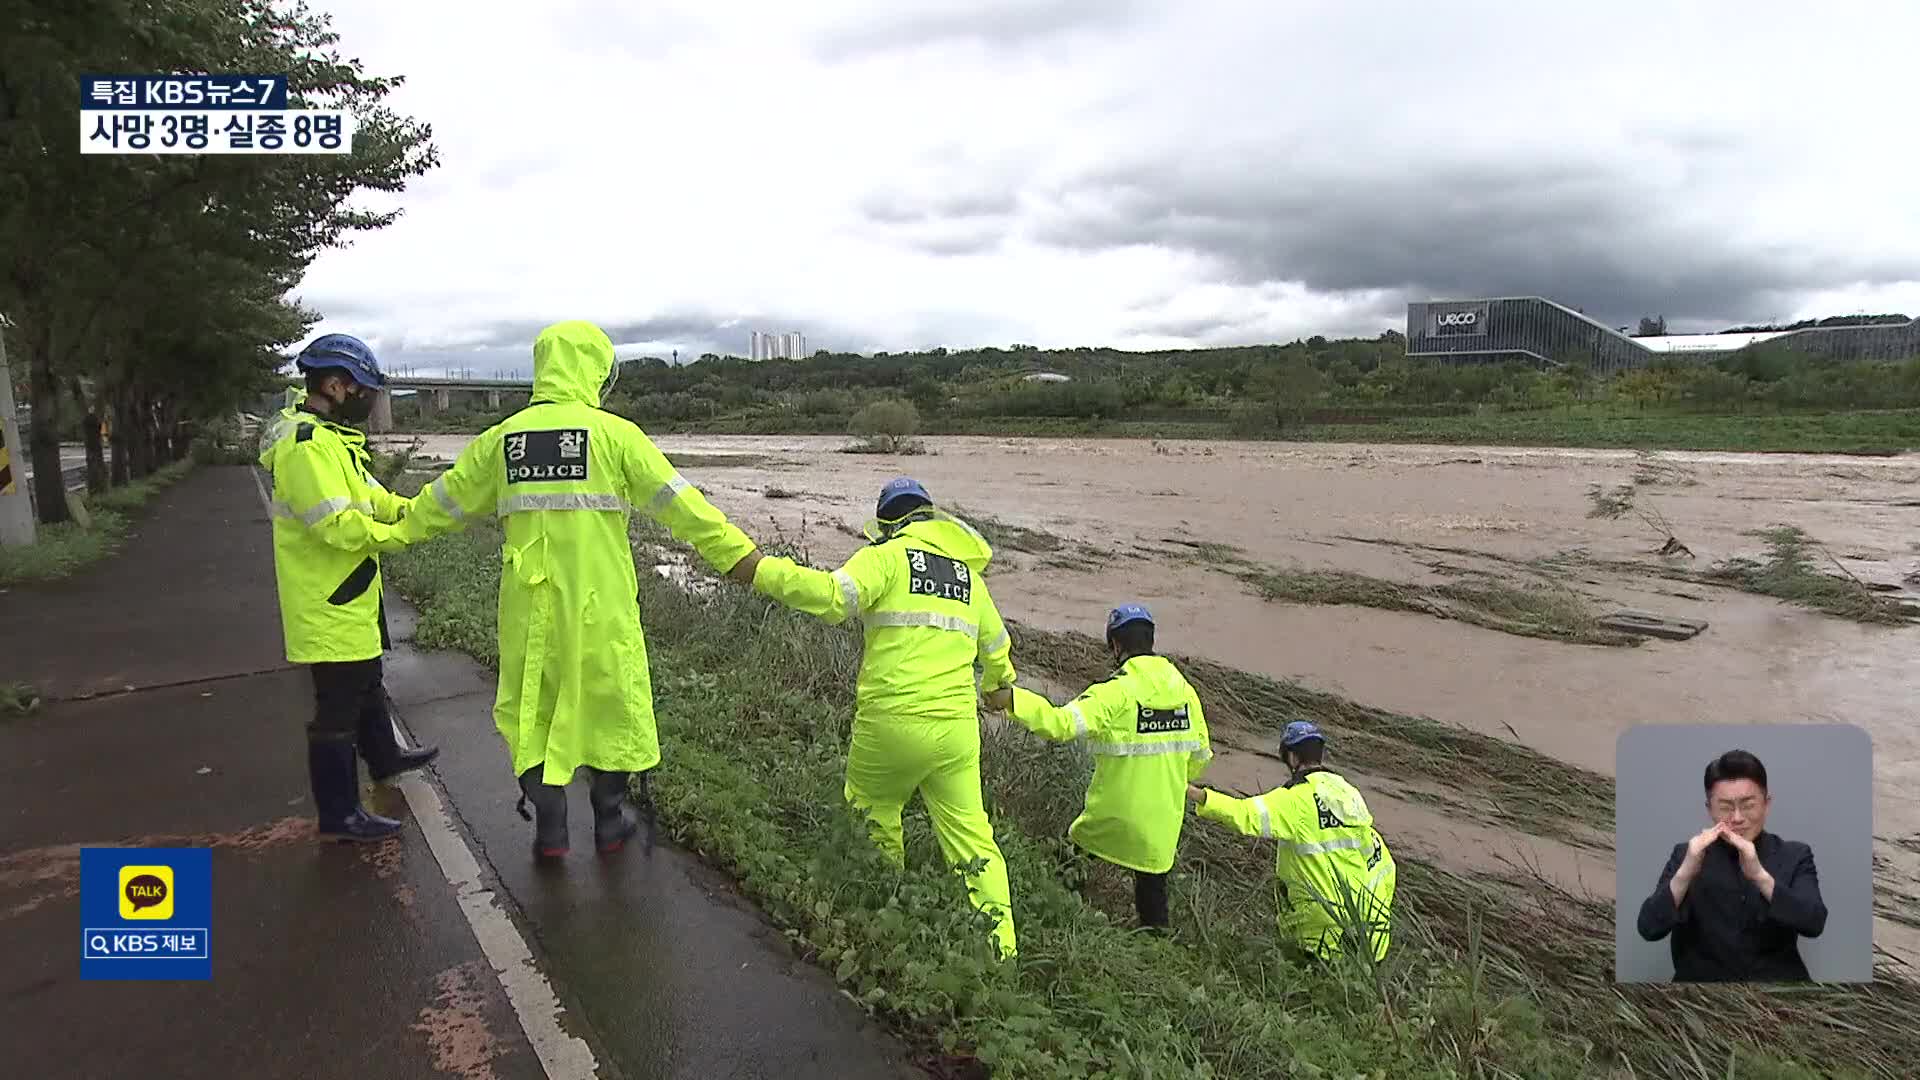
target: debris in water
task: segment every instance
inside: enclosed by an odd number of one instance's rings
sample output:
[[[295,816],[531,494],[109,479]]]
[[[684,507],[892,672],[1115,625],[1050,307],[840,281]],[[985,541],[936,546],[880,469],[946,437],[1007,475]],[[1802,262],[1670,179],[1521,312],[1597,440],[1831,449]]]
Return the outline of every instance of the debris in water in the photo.
[[[1657,637],[1669,640],[1689,640],[1708,628],[1708,623],[1702,620],[1675,618],[1637,610],[1621,610],[1601,617],[1598,621],[1600,627],[1626,633]]]
[[[1683,555],[1689,558],[1695,557],[1689,548],[1675,537],[1669,536],[1666,542],[1656,553],[1662,556],[1670,556]]]

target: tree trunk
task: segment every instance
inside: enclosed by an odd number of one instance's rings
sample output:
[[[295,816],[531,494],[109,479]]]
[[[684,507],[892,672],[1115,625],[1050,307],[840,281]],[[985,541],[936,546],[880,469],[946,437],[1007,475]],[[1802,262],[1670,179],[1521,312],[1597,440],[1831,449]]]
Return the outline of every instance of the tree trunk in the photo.
[[[29,364],[32,419],[29,447],[34,473],[32,488],[39,522],[49,524],[68,521],[70,517],[66,503],[64,481],[60,459],[60,395],[53,362],[53,338],[50,319],[43,313],[30,321],[31,331],[26,337]]]
[[[111,413],[113,420],[111,439],[113,451],[111,473],[111,480],[114,485],[123,486],[131,481],[131,443],[129,432],[133,430],[133,416],[128,392],[122,389],[116,391],[111,398]]]
[[[145,395],[135,395],[129,406],[128,436],[131,450],[131,476],[136,481],[145,477],[152,471],[153,457],[152,420]]]
[[[140,460],[142,477],[148,476],[157,470],[160,464],[160,440],[159,423],[155,406],[151,397],[143,397],[139,416],[142,442]]]
[[[108,475],[101,429],[101,415],[96,403],[89,400],[79,380],[71,379],[70,387],[82,417],[82,432],[86,455],[87,492],[97,496],[108,489]]]

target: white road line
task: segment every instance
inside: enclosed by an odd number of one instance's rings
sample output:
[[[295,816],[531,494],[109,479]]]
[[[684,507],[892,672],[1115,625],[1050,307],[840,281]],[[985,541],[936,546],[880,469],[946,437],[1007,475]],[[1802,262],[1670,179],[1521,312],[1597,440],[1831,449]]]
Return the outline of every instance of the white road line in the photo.
[[[271,500],[261,478],[259,469],[249,465],[249,473],[259,493],[263,506],[271,512]]]
[[[478,861],[455,831],[434,788],[417,775],[404,777],[400,783],[407,802],[480,945],[494,969],[522,1028],[548,1077],[554,1080],[590,1080],[597,1075],[597,1063],[588,1044],[562,1029],[559,1019],[564,1011],[545,976],[536,967],[529,947],[509,918],[495,903],[493,892],[483,887]]]
[[[479,862],[456,831],[436,790],[416,773],[401,777],[399,786],[479,945],[493,968],[521,1027],[549,1080],[591,1080],[598,1075],[597,1059],[584,1041],[564,1031],[559,1021],[564,1012],[547,978],[537,968],[529,946],[484,884]],[[249,467],[264,507],[271,505],[256,468]],[[403,747],[409,746],[406,736],[395,721],[395,737]]]

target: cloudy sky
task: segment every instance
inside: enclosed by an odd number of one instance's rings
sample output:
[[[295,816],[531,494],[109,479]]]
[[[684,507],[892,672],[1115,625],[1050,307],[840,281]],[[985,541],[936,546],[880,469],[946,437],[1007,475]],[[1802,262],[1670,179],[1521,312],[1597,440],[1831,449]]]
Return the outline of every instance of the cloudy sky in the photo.
[[[782,2],[312,0],[371,73],[407,76],[392,105],[432,124],[444,164],[401,196],[402,220],[316,262],[298,295],[334,330],[368,337],[391,368],[526,369],[536,329],[564,317],[598,320],[628,354],[745,353],[750,330],[804,331],[811,347],[863,351],[1017,343],[1155,348],[1276,341],[1402,329],[1407,299],[1546,294],[1618,326],[1660,312],[1674,331],[1855,311],[1920,313],[1920,212],[1911,69],[1920,5],[1900,3],[1537,3],[1160,0],[817,0]]]

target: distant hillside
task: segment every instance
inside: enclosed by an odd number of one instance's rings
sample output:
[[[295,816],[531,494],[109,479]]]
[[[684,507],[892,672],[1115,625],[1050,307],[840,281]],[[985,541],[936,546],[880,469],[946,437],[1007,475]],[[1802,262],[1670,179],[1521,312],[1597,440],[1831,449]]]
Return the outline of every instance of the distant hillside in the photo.
[[[1878,315],[1859,315],[1833,316],[1817,319],[1809,319],[1789,324],[1775,324],[1742,326],[1720,331],[1727,334],[1787,331],[1815,328],[1891,324],[1902,324],[1912,321],[1912,317],[1904,314],[1882,314]]]

